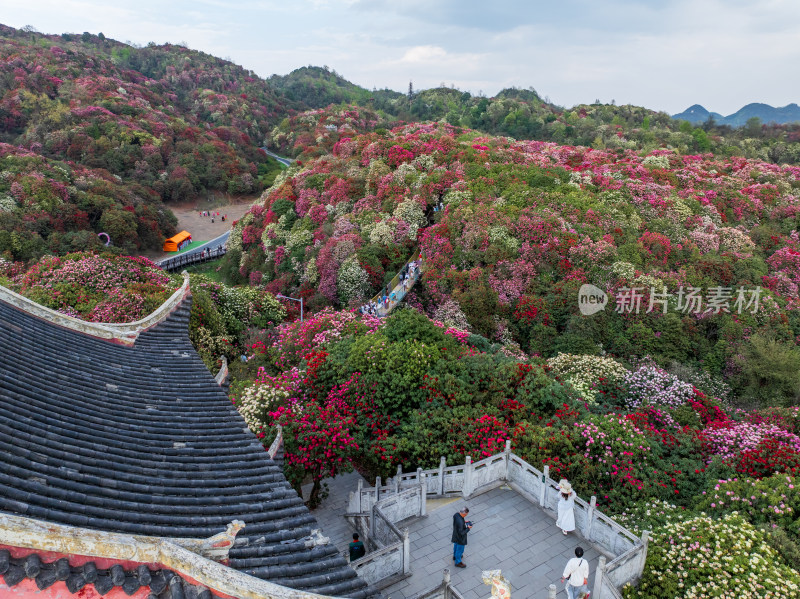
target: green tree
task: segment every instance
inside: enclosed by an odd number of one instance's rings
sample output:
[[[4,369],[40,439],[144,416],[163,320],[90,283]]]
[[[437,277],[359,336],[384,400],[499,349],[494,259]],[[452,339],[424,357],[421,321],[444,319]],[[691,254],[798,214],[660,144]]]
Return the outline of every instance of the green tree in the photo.
[[[755,334],[744,347],[744,356],[737,361],[741,368],[740,383],[744,398],[765,405],[797,405],[800,401],[800,350],[789,344]]]

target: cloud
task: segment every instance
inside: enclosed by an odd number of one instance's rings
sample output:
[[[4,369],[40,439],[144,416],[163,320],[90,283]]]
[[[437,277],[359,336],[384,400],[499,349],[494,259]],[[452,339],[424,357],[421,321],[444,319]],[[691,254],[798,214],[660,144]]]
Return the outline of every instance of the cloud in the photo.
[[[399,62],[415,64],[437,62],[439,65],[448,60],[447,52],[442,48],[437,46],[427,45],[425,46],[416,46],[407,50]],[[452,60],[452,57],[448,59]]]

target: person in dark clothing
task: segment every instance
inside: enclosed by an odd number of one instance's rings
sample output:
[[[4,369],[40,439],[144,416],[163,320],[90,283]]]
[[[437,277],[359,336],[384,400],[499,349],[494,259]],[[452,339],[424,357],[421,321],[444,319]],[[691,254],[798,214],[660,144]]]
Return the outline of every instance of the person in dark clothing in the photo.
[[[349,551],[350,561],[352,562],[362,557],[366,554],[366,550],[364,544],[359,539],[359,533],[354,533],[352,537],[353,541],[349,545]]]
[[[453,515],[453,532],[451,540],[454,545],[454,557],[455,566],[461,568],[467,567],[462,561],[462,558],[467,541],[467,534],[472,527],[472,523],[465,520],[469,512],[469,508],[465,507],[459,512]]]

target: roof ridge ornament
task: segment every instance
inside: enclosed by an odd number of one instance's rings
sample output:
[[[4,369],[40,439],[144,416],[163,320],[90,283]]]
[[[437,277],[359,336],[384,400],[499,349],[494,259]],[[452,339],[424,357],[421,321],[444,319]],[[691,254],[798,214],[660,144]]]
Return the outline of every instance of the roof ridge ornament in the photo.
[[[246,526],[245,522],[238,520],[234,520],[227,525],[227,529],[206,539],[172,539],[172,542],[204,557],[226,564],[229,559],[229,550],[233,547],[238,533]]]

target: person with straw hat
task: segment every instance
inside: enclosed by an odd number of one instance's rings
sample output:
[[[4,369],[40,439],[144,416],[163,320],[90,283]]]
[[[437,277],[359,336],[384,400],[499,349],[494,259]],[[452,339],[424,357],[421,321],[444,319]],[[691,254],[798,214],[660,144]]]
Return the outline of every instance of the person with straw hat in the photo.
[[[557,520],[556,524],[561,529],[563,534],[566,535],[570,532],[575,530],[575,519],[574,515],[575,495],[570,483],[565,479],[561,479],[558,485],[560,493],[558,504]]]

